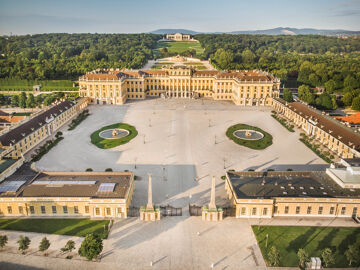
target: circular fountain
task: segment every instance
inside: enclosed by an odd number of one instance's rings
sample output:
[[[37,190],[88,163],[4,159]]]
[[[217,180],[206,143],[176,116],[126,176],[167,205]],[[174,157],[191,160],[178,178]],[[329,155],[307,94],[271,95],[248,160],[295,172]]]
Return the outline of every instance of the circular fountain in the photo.
[[[234,132],[233,133],[234,136],[240,139],[247,140],[259,140],[263,138],[264,136],[262,133],[254,130],[242,129],[238,130],[237,130]]]
[[[129,135],[130,132],[128,130],[115,128],[116,129],[108,129],[100,132],[99,135],[101,138],[106,139],[116,139],[123,138]]]

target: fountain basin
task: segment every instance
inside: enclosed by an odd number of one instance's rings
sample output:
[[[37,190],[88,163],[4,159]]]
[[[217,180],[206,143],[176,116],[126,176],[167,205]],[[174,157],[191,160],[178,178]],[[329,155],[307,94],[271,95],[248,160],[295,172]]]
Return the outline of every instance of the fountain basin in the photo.
[[[99,136],[104,139],[116,139],[123,138],[129,135],[131,133],[127,130],[123,129],[118,129],[118,128],[116,129],[110,129],[104,130],[99,133]]]
[[[241,129],[233,132],[233,135],[238,138],[241,139],[246,140],[250,140],[254,141],[255,140],[259,140],[263,138],[264,136],[262,133],[254,130],[245,129]]]

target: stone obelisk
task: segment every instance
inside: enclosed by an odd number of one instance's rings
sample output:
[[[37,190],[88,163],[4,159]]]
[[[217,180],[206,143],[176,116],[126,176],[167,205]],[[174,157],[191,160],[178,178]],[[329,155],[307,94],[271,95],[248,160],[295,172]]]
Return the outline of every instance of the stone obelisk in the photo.
[[[215,176],[213,176],[212,179],[211,190],[211,194],[209,206],[209,210],[217,209],[215,199]]]
[[[148,200],[146,208],[146,210],[154,210],[154,206],[152,200],[152,175],[150,172],[148,175]]]

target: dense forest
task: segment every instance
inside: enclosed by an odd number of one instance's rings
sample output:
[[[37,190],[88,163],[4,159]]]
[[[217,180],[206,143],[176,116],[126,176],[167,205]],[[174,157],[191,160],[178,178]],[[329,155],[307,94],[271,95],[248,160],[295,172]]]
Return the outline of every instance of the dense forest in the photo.
[[[295,87],[303,84],[302,90],[307,94],[298,96],[309,103],[323,109],[333,109],[338,105],[352,105],[353,99],[360,95],[360,39],[355,37],[351,38],[341,38],[312,35],[296,36],[239,35],[228,35],[203,34],[195,36],[205,49],[202,57],[211,61],[213,65],[223,70],[232,69],[259,69],[268,71],[276,75],[288,87]],[[320,86],[325,88],[325,93],[319,97],[311,88]],[[345,95],[342,100],[335,102],[335,96],[330,95],[334,93],[341,93]]]
[[[0,78],[24,79],[28,80],[71,79],[75,79],[87,71],[99,68],[141,68],[149,59],[153,57],[152,50],[156,47],[156,42],[162,36],[151,34],[70,34],[61,33],[57,34],[45,34],[5,37],[0,37]]]

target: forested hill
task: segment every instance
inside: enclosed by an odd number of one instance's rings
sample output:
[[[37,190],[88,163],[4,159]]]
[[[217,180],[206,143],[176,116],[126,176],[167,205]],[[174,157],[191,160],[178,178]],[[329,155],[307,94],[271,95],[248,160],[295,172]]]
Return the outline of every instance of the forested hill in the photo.
[[[280,78],[285,83],[290,81],[294,82],[292,85],[307,84],[312,87],[319,86],[326,86],[328,93],[338,92],[340,91],[344,93],[349,92],[360,87],[360,39],[355,37],[343,38],[310,35],[290,36],[246,35],[234,35],[224,34],[220,35],[212,34],[200,34],[195,36],[204,48],[203,58],[206,59],[210,58],[213,64],[220,69],[260,69],[270,71]],[[292,84],[287,83],[288,88]]]
[[[140,68],[152,57],[152,50],[156,45],[156,41],[160,39],[161,35],[149,34],[71,34],[60,33],[56,34],[45,34],[7,37],[0,37],[0,78],[15,78],[32,80],[35,79],[74,79],[88,71],[98,68]]]

